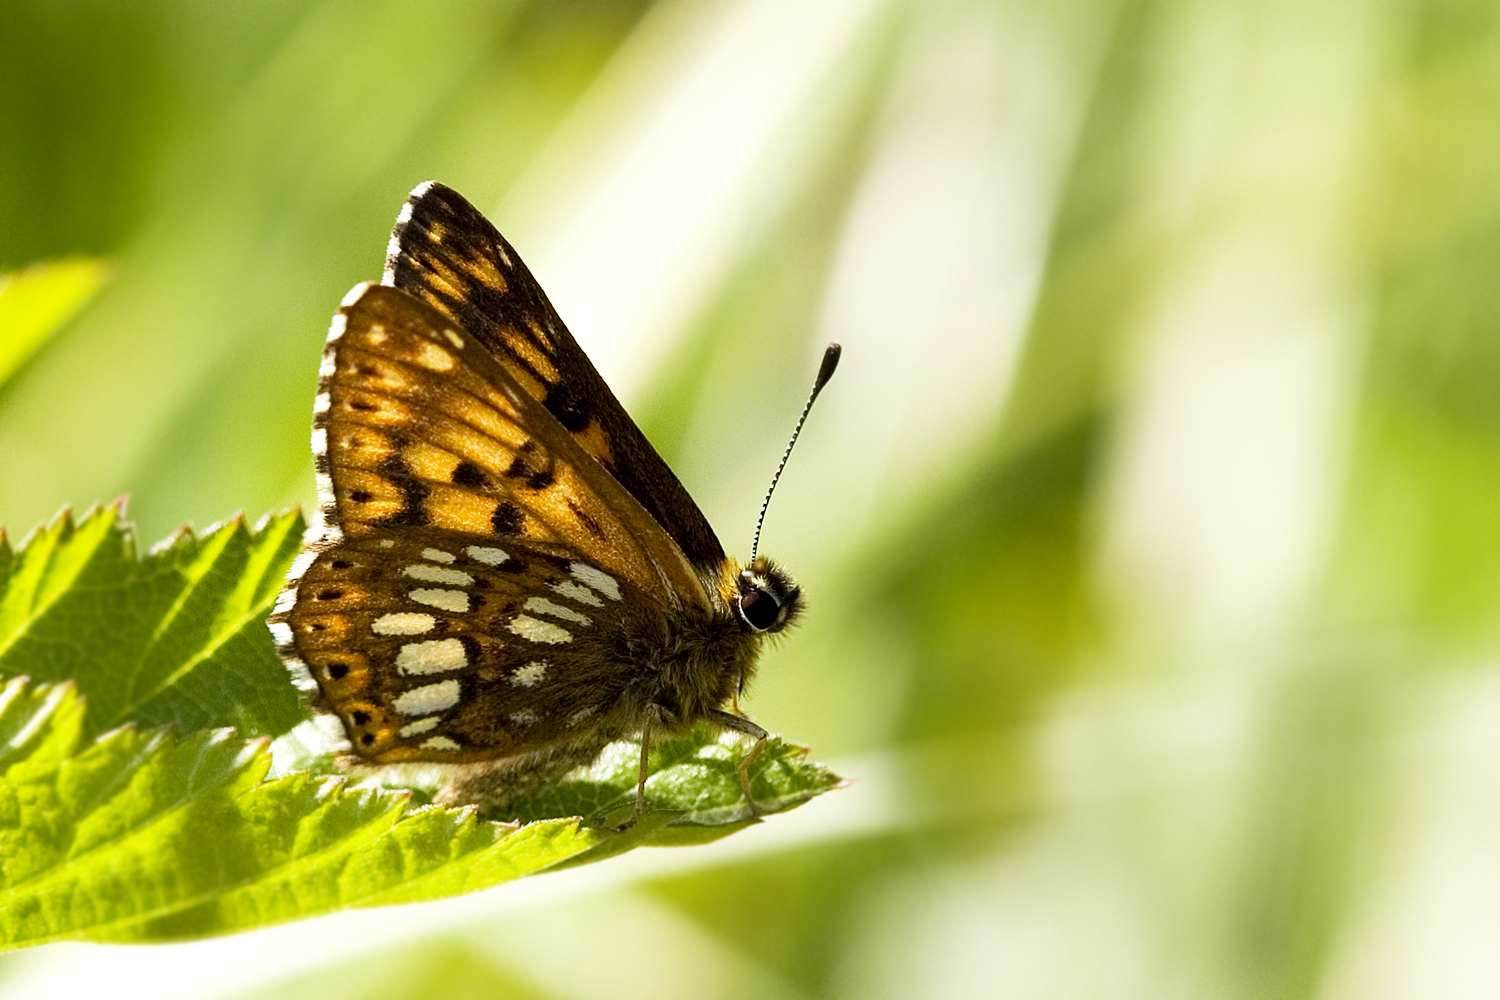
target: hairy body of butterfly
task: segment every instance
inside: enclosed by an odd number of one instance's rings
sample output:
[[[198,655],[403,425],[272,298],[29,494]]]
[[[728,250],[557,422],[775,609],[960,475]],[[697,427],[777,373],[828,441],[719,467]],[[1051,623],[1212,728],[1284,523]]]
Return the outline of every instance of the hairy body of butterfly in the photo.
[[[296,563],[270,624],[284,658],[317,707],[340,717],[349,740],[348,760],[370,765],[425,761],[453,768],[439,801],[503,808],[595,760],[611,741],[640,734],[642,750],[635,816],[643,810],[649,741],[707,722],[757,739],[739,771],[748,798],[748,767],[765,742],[766,731],[731,709],[752,675],[765,638],[786,628],[804,607],[791,576],[762,557],[743,570],[726,555],[700,511],[603,382],[513,250],[478,211],[447,187],[428,182],[412,192],[393,233],[383,284],[357,286],[347,297],[329,333],[314,410],[313,447],[324,521],[322,534]]]

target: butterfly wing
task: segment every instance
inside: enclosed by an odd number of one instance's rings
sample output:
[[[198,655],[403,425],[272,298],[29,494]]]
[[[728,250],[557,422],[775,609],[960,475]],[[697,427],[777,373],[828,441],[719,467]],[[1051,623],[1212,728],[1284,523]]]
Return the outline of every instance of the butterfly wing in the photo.
[[[475,337],[436,310],[396,287],[363,284],[352,291],[334,320],[324,357],[312,436],[326,531],[297,568],[272,621],[284,657],[316,682],[326,706],[342,718],[355,751],[370,762],[482,760],[571,745],[596,745],[607,721],[589,716],[619,701],[619,687],[631,681],[618,653],[623,635],[659,634],[673,609],[713,607],[692,566],[651,517]]]
[[[342,719],[355,753],[369,762],[435,761],[461,763],[507,757],[575,744],[597,749],[602,735],[612,736],[610,715],[631,677],[609,654],[610,640],[654,609],[637,587],[594,566],[523,542],[417,526],[395,534],[349,537],[318,554],[301,577],[295,604],[286,619],[301,661],[317,681],[327,706]]]
[[[480,340],[518,386],[539,402],[606,471],[663,527],[703,580],[720,581],[726,555],[713,530],[684,487],[634,423],[577,344],[520,258],[488,220],[454,190],[430,181],[412,191],[391,238],[384,282],[415,295]]]
[[[709,599],[692,568],[641,506],[579,446],[544,406],[523,390],[477,339],[426,304],[397,288],[370,284],[353,290],[335,320],[324,357],[323,384],[315,406],[314,447],[327,524],[349,538],[404,527],[431,527],[473,536],[512,539],[564,554],[585,553],[605,571],[627,579],[666,607],[686,603],[709,607]]]

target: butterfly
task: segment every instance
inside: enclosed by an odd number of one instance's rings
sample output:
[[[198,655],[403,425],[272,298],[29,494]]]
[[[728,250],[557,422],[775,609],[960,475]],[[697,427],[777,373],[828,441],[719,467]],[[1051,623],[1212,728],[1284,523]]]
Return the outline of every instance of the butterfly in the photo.
[[[705,722],[756,741],[739,766],[740,783],[752,808],[747,769],[766,744],[767,732],[737,711],[765,640],[795,622],[806,605],[800,588],[783,568],[760,556],[743,568],[727,554],[689,494],[613,395],[511,246],[471,203],[443,184],[428,181],[410,194],[391,236],[383,282],[355,286],[334,318],[323,355],[311,434],[324,528],[293,566],[270,624],[283,657],[317,708],[341,719],[353,765],[447,764],[448,782],[436,797],[444,805],[477,804],[497,813],[596,760],[610,742],[639,736],[642,754],[632,823],[644,811],[649,743]],[[813,397],[832,373],[839,349],[832,345]]]

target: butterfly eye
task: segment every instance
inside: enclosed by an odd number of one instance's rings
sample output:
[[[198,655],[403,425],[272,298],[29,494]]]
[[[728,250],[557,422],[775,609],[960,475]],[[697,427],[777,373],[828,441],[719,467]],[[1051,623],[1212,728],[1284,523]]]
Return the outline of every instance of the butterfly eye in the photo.
[[[789,625],[799,614],[803,606],[800,589],[786,572],[761,556],[739,575],[736,608],[741,621],[754,632],[777,632]]]
[[[755,632],[764,632],[776,625],[780,611],[780,602],[772,594],[765,590],[754,590],[739,596],[738,609],[740,618]]]

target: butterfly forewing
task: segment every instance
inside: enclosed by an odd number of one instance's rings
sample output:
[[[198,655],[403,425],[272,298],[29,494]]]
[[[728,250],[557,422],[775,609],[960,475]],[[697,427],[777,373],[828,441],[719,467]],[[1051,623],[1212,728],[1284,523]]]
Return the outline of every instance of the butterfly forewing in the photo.
[[[484,216],[459,194],[434,181],[413,190],[393,233],[386,266],[386,283],[420,297],[480,340],[516,381],[571,433],[573,439],[639,502],[665,531],[703,579],[717,580],[726,560],[722,546],[690,495],[631,419],[571,335],[520,258]]]
[[[336,321],[325,360],[324,392],[320,395],[314,436],[321,434],[328,519],[350,537],[397,528],[427,526],[472,535],[489,535],[589,554],[593,561],[670,605],[681,594],[694,595],[696,577],[669,544],[651,544],[660,530],[580,448],[533,398],[518,389],[482,346],[438,313],[400,290],[382,286],[365,286],[353,293]]]

